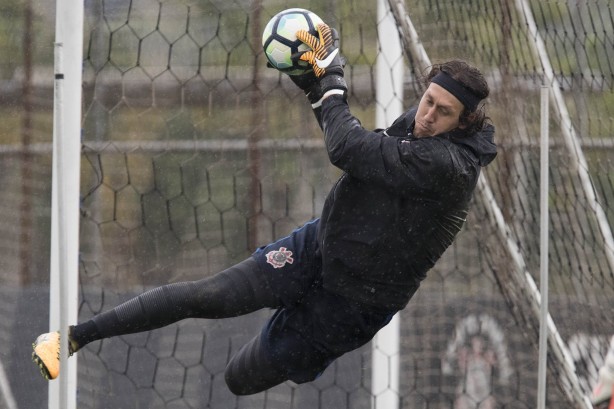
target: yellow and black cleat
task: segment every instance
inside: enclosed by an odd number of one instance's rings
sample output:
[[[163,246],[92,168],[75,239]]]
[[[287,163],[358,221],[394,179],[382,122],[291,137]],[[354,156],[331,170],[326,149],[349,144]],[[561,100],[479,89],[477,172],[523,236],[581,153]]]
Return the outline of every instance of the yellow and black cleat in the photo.
[[[32,345],[33,347],[32,360],[39,366],[41,374],[45,379],[50,380],[57,378],[60,370],[60,336],[59,332],[53,332],[40,335]]]

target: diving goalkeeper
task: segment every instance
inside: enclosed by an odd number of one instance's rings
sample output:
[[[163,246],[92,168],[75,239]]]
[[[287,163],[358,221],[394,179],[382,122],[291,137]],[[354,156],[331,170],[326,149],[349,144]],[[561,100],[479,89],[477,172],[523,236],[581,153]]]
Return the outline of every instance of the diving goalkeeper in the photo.
[[[301,384],[314,380],[338,357],[367,343],[397,312],[405,307],[430,269],[453,241],[465,222],[470,201],[481,170],[495,158],[494,129],[486,116],[483,101],[489,94],[489,88],[481,71],[463,61],[454,60],[432,66],[425,78],[426,90],[417,107],[407,111],[386,129],[366,130],[351,113],[346,99],[347,89],[336,31],[323,24],[318,27],[318,38],[301,31],[298,36],[311,50],[294,56],[312,65],[314,71],[290,78],[305,92],[324,134],[326,149],[332,164],[344,172],[328,194],[320,217],[305,224],[281,239],[257,249],[251,257],[213,276],[196,281],[170,284],[150,290],[110,310],[69,328],[69,348],[71,355],[92,342],[111,337],[156,329],[187,318],[218,319],[246,314],[264,308],[272,308],[276,311],[257,335],[229,360],[225,373],[226,384],[237,395],[255,394],[288,380]],[[59,376],[59,334],[55,332],[40,335],[34,343],[33,357],[47,379]]]

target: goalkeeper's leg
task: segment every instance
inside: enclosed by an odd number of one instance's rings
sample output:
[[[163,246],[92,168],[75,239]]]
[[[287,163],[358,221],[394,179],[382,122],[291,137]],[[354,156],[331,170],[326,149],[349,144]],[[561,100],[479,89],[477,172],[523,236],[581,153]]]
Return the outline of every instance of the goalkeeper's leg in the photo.
[[[91,322],[76,326],[73,330],[73,335],[79,348],[94,340],[159,328],[187,318],[202,318],[215,319],[239,316],[267,307],[274,308],[280,306],[277,297],[270,291],[267,282],[256,261],[251,257],[246,260],[209,278],[196,281],[171,284],[152,289],[104,313],[94,317]]]
[[[275,308],[280,306],[279,298],[271,291],[263,272],[252,257],[211,277],[202,280],[165,285],[148,291],[112,309],[94,317],[90,320],[70,328],[69,342],[71,354],[91,342],[105,338],[157,329],[187,318],[208,318],[213,319],[240,316],[266,307]],[[59,373],[59,357],[60,341],[57,333],[50,333],[39,336],[34,344],[33,360],[40,366],[44,377],[48,379],[55,379]]]
[[[313,321],[305,317],[302,307],[288,309],[284,308],[277,311],[258,335],[240,349],[232,358],[226,367],[225,380],[231,392],[237,395],[248,395],[258,393],[271,388],[287,380],[291,380],[297,383],[302,383],[314,380],[328,365],[337,356],[322,350],[315,341],[291,326],[312,326],[307,321]]]
[[[246,345],[231,359],[226,368],[225,379],[230,390],[237,395],[245,395],[257,393],[289,380],[299,384],[312,381],[319,377],[333,361],[344,354],[360,347],[370,341],[374,335],[392,319],[395,311],[386,311],[361,304],[326,290],[316,283],[298,304],[278,309],[268,322],[259,335]]]

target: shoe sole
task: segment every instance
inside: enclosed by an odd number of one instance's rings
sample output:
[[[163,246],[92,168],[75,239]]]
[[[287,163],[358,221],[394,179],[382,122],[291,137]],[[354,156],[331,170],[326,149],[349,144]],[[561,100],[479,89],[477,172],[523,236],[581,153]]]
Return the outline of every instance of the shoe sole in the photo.
[[[39,367],[41,374],[46,380],[50,380],[52,379],[48,369],[47,368],[43,361],[36,353],[37,352],[32,352],[32,361]],[[33,347],[37,346],[33,344]]]
[[[40,368],[41,374],[47,381],[51,380],[51,376],[49,373],[49,371],[43,362],[43,360],[34,352],[32,352],[32,361]]]

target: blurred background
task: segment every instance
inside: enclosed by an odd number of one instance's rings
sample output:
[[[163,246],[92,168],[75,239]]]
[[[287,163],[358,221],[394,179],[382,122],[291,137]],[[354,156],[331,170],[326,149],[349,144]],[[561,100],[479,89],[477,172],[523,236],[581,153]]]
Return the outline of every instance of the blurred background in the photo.
[[[218,0],[85,0],[80,235],[80,321],[154,286],[205,277],[249,256],[253,250],[319,215],[326,193],[341,173],[328,163],[320,131],[303,94],[283,75],[265,66],[260,33],[275,13],[290,7],[308,8],[340,31],[351,109],[366,128],[375,128],[377,56],[385,39],[378,38],[376,2],[361,0],[284,1]],[[594,381],[612,331],[613,266],[608,239],[614,216],[614,12],[611,0],[490,1],[406,0],[404,5],[432,62],[464,58],[484,71],[492,91],[486,108],[497,129],[498,158],[484,174],[495,200],[488,203],[477,192],[467,226],[401,314],[400,406],[404,408],[530,408],[535,406],[537,387],[537,329],[527,313],[531,306],[514,297],[514,265],[509,242],[517,246],[531,276],[539,277],[539,94],[544,78],[554,77],[564,104],[552,108],[550,159],[550,311],[576,366],[576,380],[586,393]],[[46,407],[47,385],[30,359],[32,341],[48,328],[53,106],[53,56],[55,4],[34,0],[0,1],[0,188],[3,194],[0,207],[0,409]],[[187,320],[157,331],[93,343],[79,354],[78,408],[371,408],[371,346],[367,346],[336,361],[316,382],[298,387],[289,383],[251,397],[234,397],[224,386],[223,371],[230,356],[256,333],[271,311],[263,311],[245,317],[221,321]],[[421,94],[419,65],[409,52],[388,64],[404,66],[403,107],[415,106]],[[574,408],[566,393],[567,374],[553,358],[548,377],[548,407]],[[588,172],[605,224],[596,215],[581,172]],[[506,237],[493,222],[493,207],[499,209],[507,227]],[[581,147],[580,153],[569,148],[569,136]],[[530,20],[536,22],[538,37],[527,28]],[[537,42],[543,41],[545,54],[533,51]]]

